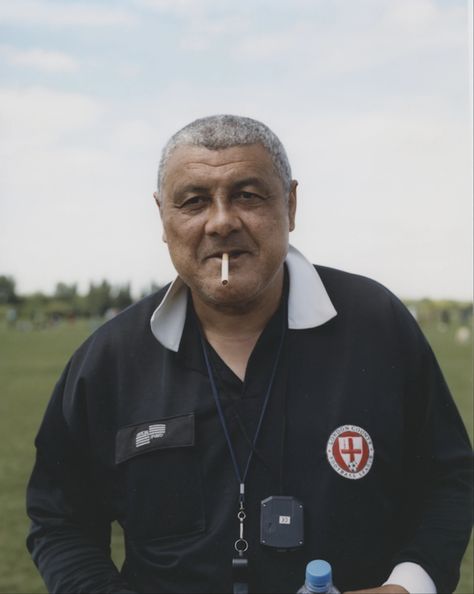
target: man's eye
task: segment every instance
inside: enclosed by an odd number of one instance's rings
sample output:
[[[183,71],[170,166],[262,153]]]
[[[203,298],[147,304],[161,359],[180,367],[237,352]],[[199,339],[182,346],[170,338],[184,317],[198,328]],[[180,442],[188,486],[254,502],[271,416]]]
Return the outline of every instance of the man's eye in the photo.
[[[259,195],[252,192],[251,192],[242,191],[237,194],[237,198],[247,202],[255,201],[255,202],[260,200],[263,199]]]
[[[189,198],[183,201],[180,207],[180,208],[191,209],[196,209],[202,207],[207,201],[206,197],[197,195]]]

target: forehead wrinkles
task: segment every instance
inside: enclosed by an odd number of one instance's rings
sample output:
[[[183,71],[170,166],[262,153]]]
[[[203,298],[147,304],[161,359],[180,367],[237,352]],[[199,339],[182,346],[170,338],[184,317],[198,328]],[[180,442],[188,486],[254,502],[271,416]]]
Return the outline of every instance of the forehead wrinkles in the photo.
[[[258,163],[256,161],[243,159],[216,163],[212,163],[200,161],[191,161],[176,163],[174,167],[170,168],[170,174],[168,178],[169,184],[169,188],[172,192],[191,183],[199,186],[211,188],[221,186],[226,187],[230,187],[247,178],[254,178],[260,180],[262,184],[268,185],[273,177],[273,169],[270,164]]]
[[[169,186],[173,186],[185,177],[194,179],[200,177],[201,181],[221,178],[232,175],[234,169],[237,176],[267,178],[270,182],[277,174],[271,157],[263,146],[258,144],[232,147],[215,151],[202,147],[188,146],[178,147],[170,157],[168,162],[163,182],[165,187],[167,181],[171,182]]]
[[[247,160],[240,160],[238,161],[231,161],[223,163],[205,163],[197,161],[188,163],[184,168],[183,173],[188,173],[193,177],[198,177],[201,179],[207,179],[211,182],[224,181],[231,181],[235,178],[244,176],[246,177],[258,175],[258,177],[262,177],[263,172],[263,168],[255,163],[255,161]]]

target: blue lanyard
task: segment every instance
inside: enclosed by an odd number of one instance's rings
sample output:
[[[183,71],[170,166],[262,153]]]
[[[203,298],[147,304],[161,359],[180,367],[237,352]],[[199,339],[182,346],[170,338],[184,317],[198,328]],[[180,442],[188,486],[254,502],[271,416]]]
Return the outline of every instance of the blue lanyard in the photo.
[[[201,344],[212,392],[232,461],[235,475],[239,484],[239,511],[237,516],[240,522],[240,538],[235,542],[235,547],[241,557],[248,547],[247,541],[243,537],[243,521],[246,516],[244,509],[245,495],[245,483],[265,414],[269,400],[281,355],[285,337],[287,325],[287,307],[285,307],[279,344],[264,398],[257,427],[255,433],[251,448],[243,474],[239,467],[228,429],[227,423],[223,411],[221,401],[209,357],[208,351],[202,331],[200,333]]]

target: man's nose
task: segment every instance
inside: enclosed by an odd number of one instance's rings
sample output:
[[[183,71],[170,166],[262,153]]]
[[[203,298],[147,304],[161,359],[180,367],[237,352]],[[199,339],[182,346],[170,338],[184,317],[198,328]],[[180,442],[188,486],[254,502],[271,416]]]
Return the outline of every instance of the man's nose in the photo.
[[[242,223],[237,209],[231,200],[224,199],[220,199],[213,202],[208,212],[208,218],[205,227],[206,234],[215,234],[224,237],[237,230],[241,229]]]

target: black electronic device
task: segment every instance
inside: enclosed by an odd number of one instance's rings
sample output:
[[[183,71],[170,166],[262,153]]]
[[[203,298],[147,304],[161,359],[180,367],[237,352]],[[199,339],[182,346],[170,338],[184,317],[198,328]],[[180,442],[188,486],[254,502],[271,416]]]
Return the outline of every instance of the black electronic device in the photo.
[[[260,543],[265,546],[275,548],[281,550],[289,550],[299,548],[304,544],[304,512],[302,503],[295,498],[290,496],[271,496],[261,502],[260,535]]]

